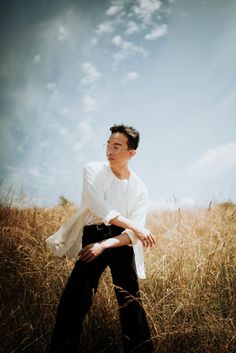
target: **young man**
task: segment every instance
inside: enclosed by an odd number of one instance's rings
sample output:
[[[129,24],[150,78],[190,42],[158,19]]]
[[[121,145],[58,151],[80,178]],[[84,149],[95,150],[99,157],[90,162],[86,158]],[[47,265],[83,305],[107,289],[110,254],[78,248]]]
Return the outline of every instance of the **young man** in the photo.
[[[109,265],[120,310],[120,315],[124,353],[132,352],[137,353],[153,353],[153,347],[145,313],[141,302],[138,283],[138,278],[145,278],[143,255],[143,247],[152,247],[156,242],[151,232],[144,227],[147,205],[147,192],[145,186],[135,173],[129,169],[129,160],[135,156],[139,141],[139,132],[131,127],[123,125],[115,125],[110,128],[111,134],[106,145],[106,154],[108,162],[94,162],[86,164],[84,170],[82,200],[79,211],[56,233],[47,239],[47,244],[57,256],[67,255],[77,257],[77,261],[62,295],[58,308],[52,340],[52,352],[80,353],[79,341],[83,320],[91,306],[93,295],[96,291],[99,280],[105,268]]]

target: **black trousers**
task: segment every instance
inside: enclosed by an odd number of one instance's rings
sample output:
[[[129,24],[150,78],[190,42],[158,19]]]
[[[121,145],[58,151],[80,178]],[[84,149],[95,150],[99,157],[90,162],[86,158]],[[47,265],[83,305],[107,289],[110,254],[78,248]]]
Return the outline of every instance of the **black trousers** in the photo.
[[[107,266],[110,268],[116,296],[119,307],[123,344],[124,353],[149,353],[153,352],[153,347],[145,313],[141,302],[138,283],[134,262],[134,257],[133,248],[129,246],[116,247],[118,248],[107,249],[90,263],[85,263],[79,260],[76,263],[63,292],[58,307],[55,325],[52,337],[50,352],[65,353],[77,353],[81,352],[79,344],[83,321],[92,304],[92,300],[97,288],[100,277]],[[82,242],[83,247],[91,243],[97,242],[120,234],[124,230],[116,226],[107,226],[103,225],[84,226]]]

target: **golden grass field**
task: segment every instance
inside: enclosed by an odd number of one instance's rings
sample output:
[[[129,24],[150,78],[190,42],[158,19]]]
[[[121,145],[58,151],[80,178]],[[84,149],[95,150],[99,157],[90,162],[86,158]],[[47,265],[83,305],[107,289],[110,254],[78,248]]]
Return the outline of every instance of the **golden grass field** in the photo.
[[[215,353],[236,352],[236,205],[228,202],[205,209],[199,209],[153,212],[148,215],[147,225],[157,237],[157,246],[152,250],[145,250],[145,259],[148,279],[140,282],[143,302],[148,318],[157,353]],[[15,208],[11,206],[2,206],[0,209],[1,259],[1,334],[0,351],[4,353],[22,352],[37,353],[46,352],[54,320],[55,313],[61,291],[73,265],[69,259],[57,259],[45,248],[45,239],[59,228],[76,210],[71,206],[59,206],[50,209],[36,208]],[[103,276],[92,308],[85,321],[82,342],[84,353],[121,353],[121,346],[118,308],[113,291],[109,271],[106,271]]]

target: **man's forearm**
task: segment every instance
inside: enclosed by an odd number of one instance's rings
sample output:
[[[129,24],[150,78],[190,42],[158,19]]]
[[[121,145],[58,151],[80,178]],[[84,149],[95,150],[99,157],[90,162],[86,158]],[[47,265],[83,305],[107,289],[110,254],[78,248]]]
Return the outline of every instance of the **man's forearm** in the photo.
[[[122,216],[118,216],[110,220],[110,225],[111,224],[127,229],[131,230],[133,234],[134,232],[135,237],[141,241],[143,246],[146,247],[152,247],[156,243],[153,235],[149,230],[142,226]]]
[[[126,233],[125,233],[118,235],[118,236],[107,239],[100,242],[99,242],[102,246],[104,250],[107,249],[117,247],[119,247],[131,244],[131,241],[129,237]]]
[[[98,256],[105,250],[111,248],[119,247],[123,246],[128,245],[132,242],[131,241],[129,237],[126,233],[123,233],[119,235],[118,236],[107,239],[100,242],[90,244],[86,246],[82,249],[81,250],[78,255],[80,260],[87,263],[92,261]]]
[[[120,215],[120,216],[117,217],[111,220],[110,219],[110,224],[116,225],[116,226],[124,228],[127,228],[131,230],[134,230],[135,226],[135,224],[130,220]]]

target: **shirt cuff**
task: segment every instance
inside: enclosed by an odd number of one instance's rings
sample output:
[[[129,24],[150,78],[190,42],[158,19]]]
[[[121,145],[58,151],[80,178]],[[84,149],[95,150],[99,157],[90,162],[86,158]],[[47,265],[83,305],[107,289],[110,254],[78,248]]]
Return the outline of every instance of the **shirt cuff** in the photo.
[[[137,238],[132,230],[128,229],[127,229],[120,234],[125,234],[123,233],[127,234],[130,239],[132,243],[128,245],[131,246],[136,245],[137,243]]]
[[[110,226],[110,221],[115,218],[121,215],[120,214],[119,212],[115,210],[111,210],[111,212],[110,210],[106,216],[103,221],[104,221],[104,224],[108,226],[109,224]]]

